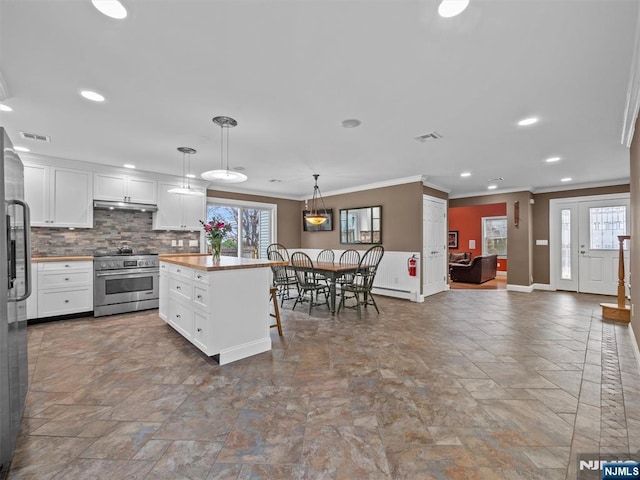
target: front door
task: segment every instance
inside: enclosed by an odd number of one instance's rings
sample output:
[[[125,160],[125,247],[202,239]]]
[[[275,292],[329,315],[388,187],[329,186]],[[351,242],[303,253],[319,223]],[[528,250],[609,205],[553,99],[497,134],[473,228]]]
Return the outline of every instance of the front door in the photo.
[[[445,290],[447,285],[446,278],[446,272],[447,264],[445,256],[446,248],[445,242],[447,235],[446,201],[433,197],[423,195],[423,261],[422,269],[423,295],[428,296]]]
[[[628,193],[611,195],[568,199],[552,200],[550,211],[551,233],[551,279],[552,287],[584,293],[615,295],[617,291],[619,254],[619,246],[618,235],[626,235],[630,230],[630,205]],[[628,248],[624,253],[625,263],[625,272],[628,276]]]

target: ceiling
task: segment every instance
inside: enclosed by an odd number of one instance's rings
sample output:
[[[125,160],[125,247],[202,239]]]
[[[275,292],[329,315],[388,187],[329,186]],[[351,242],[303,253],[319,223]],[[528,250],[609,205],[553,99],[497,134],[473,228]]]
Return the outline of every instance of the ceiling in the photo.
[[[621,142],[638,16],[638,0],[473,0],[461,15],[448,19],[437,16],[438,1],[370,0],[210,0],[121,0],[130,14],[122,21],[99,14],[89,0],[0,0],[0,67],[11,112],[1,112],[1,120],[14,144],[30,148],[33,154],[119,166],[131,162],[140,170],[179,175],[183,172],[179,145],[197,149],[190,162],[194,174],[220,167],[220,128],[212,123],[212,116],[225,115],[235,118],[239,125],[230,131],[230,167],[243,167],[250,180],[226,189],[295,198],[312,194],[314,173],[318,173],[322,194],[419,175],[456,197],[488,193],[490,179],[502,177],[495,192],[529,189],[536,191],[629,181],[629,151]],[[82,89],[97,90],[107,98],[103,103],[88,102],[78,94]],[[51,136],[51,143],[20,139],[19,131]],[[537,124],[520,128],[516,122],[527,116],[539,116]],[[355,117],[363,123],[357,128],[342,128],[341,121]],[[442,138],[418,142],[413,137],[436,131]],[[545,163],[549,156],[561,156],[560,162]]]

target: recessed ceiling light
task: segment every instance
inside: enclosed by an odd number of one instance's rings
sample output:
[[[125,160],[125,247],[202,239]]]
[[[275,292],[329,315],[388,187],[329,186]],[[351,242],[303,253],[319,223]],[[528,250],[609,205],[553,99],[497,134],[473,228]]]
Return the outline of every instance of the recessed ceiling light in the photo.
[[[196,178],[196,175],[194,174],[186,174],[185,176],[188,178]]]
[[[529,117],[519,121],[518,124],[520,126],[527,126],[532,125],[538,122],[540,120],[536,117]]]
[[[562,182],[568,182],[572,180],[572,178],[570,177],[564,177],[566,178],[562,178],[561,181]]]
[[[10,112],[14,110],[10,107],[6,105],[2,104],[0,104],[0,111],[6,112]]]
[[[136,167],[135,165],[131,164],[124,164],[123,166],[124,168],[135,169]]]
[[[278,179],[270,179],[269,182],[272,183],[279,183],[283,181],[279,179]]]
[[[490,190],[492,190],[497,189],[497,185],[489,185],[488,188]]]
[[[14,150],[21,152],[30,152],[30,149],[25,147],[19,146],[14,146]]]
[[[127,11],[123,5],[117,0],[92,0],[92,3],[96,9],[105,15],[115,19],[124,19],[127,15]]]
[[[438,11],[439,15],[445,18],[448,18],[456,16],[463,12],[467,7],[469,3],[469,0],[443,0],[438,7]]]
[[[459,175],[462,177],[469,177],[471,176],[471,172],[464,172]]]
[[[83,96],[83,97],[89,100],[96,102],[102,102],[106,99],[105,98],[104,96],[96,92],[87,90],[84,90],[79,93]]]
[[[558,156],[554,156],[556,157],[550,157],[546,159],[547,164],[548,163],[551,163],[556,162],[560,160],[560,157]]]
[[[357,119],[346,119],[341,122],[342,127],[347,128],[355,128],[361,125],[361,121]]]

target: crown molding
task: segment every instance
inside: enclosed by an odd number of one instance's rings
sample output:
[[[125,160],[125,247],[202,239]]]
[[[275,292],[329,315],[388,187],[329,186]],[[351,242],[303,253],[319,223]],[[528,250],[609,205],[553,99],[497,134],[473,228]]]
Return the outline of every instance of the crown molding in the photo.
[[[456,194],[450,196],[449,199],[454,199],[476,197],[481,196],[498,195],[503,194],[514,193],[527,192],[534,193],[533,187],[521,187],[519,188],[503,189],[499,189],[488,191],[474,192],[462,194],[454,195]]]
[[[604,187],[610,186],[623,185],[630,185],[630,178],[627,178],[621,179],[617,179],[605,181],[593,182],[567,185],[538,188],[534,189],[533,192],[535,194],[550,193],[562,191],[566,191],[584,189]]]
[[[636,118],[640,109],[640,62],[638,58],[640,55],[640,10],[639,8],[636,24],[635,40],[626,99],[625,106],[622,133],[620,142],[628,148],[630,148],[634,134]]]
[[[374,189],[398,185],[423,181],[423,176],[416,175],[416,176],[407,177],[389,180],[368,184],[358,186],[335,190],[323,193],[322,196],[325,197],[345,194]],[[301,200],[312,198],[308,195],[298,198]]]

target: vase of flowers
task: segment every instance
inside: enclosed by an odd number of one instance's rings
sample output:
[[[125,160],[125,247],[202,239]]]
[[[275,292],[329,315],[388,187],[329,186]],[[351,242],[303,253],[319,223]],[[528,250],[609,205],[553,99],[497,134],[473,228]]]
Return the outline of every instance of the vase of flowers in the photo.
[[[215,264],[220,260],[221,248],[221,244],[224,236],[232,230],[232,225],[217,218],[214,218],[206,223],[201,220],[199,221],[203,226],[208,245],[210,245],[211,249],[212,258]]]

